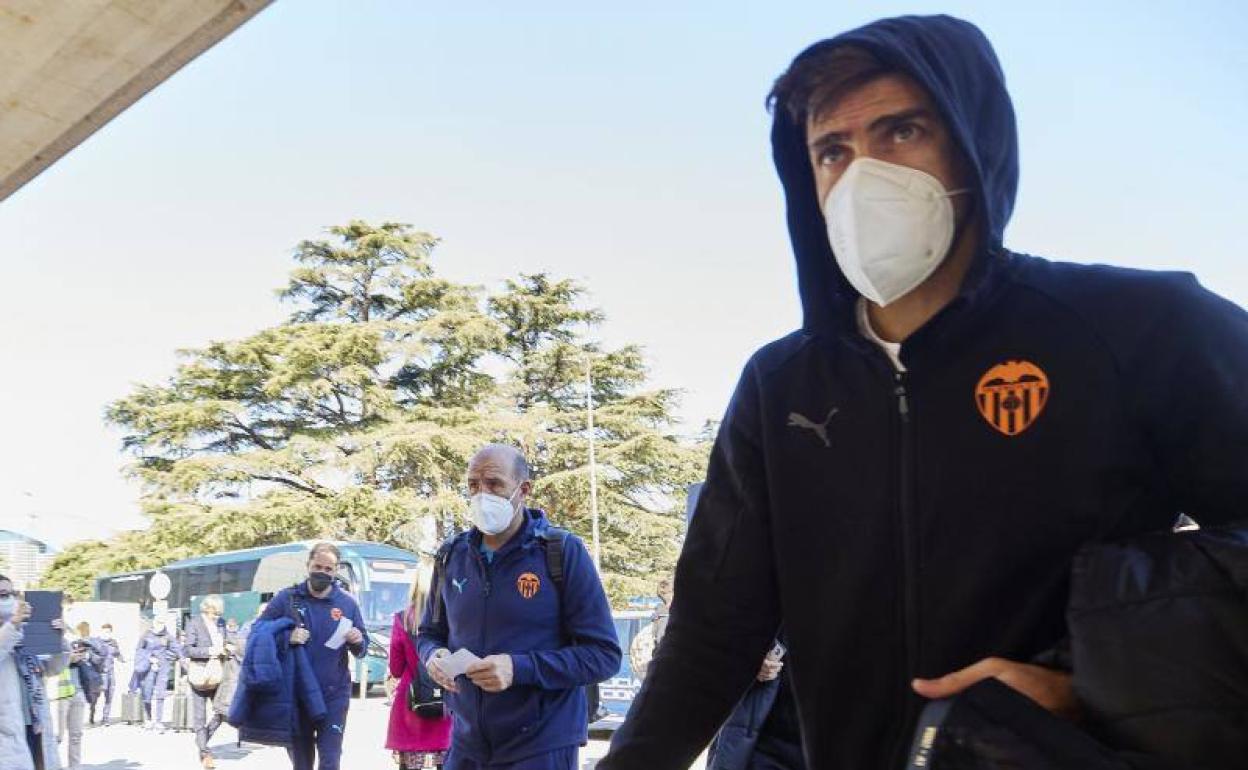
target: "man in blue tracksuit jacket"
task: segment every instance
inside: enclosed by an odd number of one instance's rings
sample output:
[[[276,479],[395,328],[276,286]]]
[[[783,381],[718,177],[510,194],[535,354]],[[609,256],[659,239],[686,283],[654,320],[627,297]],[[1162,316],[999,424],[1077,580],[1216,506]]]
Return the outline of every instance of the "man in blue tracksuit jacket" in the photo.
[[[300,626],[291,631],[290,644],[303,644],[325,702],[327,717],[316,724],[305,724],[295,737],[294,745],[288,750],[294,770],[311,770],[319,754],[319,770],[339,770],[344,730],[351,692],[351,683],[347,651],[360,658],[367,652],[367,632],[356,600],[333,582],[341,558],[338,548],[330,543],[318,543],[309,552],[307,581],[279,591],[268,604],[261,616],[265,621],[287,617],[296,618]],[[343,644],[333,649],[326,646],[344,617],[352,622]]]
[[[1205,289],[1190,275],[1055,262],[1011,251],[1003,245],[1020,174],[1015,116],[1001,68],[987,38],[970,23],[943,15],[883,19],[815,44],[797,57],[772,91],[772,150],[782,184],[804,315],[802,328],[760,349],[746,366],[722,423],[676,572],[675,603],[663,642],[600,770],[686,769],[746,689],[783,620],[806,763],[820,770],[898,768],[907,762],[917,718],[928,699],[949,697],[990,676],[1063,716],[1078,710],[1070,676],[1050,651],[1061,650],[1074,554],[1085,544],[1169,529],[1181,511],[1207,527],[1243,517],[1248,480],[1248,313]],[[1071,169],[1071,185],[1112,184],[1101,170]]]
[[[541,537],[550,525],[542,511],[523,506],[532,488],[528,466],[521,454],[510,446],[488,445],[470,461],[467,481],[474,527],[453,539],[436,583],[436,593],[426,607],[418,640],[419,652],[432,677],[448,690],[446,701],[455,718],[447,770],[574,770],[578,747],[587,741],[587,707],[584,686],[605,680],[618,672],[621,654],[605,592],[584,544],[571,534],[559,542]],[[454,679],[446,673],[447,657],[464,648],[482,660]],[[562,545],[563,579],[558,585],[549,573],[546,550]]]

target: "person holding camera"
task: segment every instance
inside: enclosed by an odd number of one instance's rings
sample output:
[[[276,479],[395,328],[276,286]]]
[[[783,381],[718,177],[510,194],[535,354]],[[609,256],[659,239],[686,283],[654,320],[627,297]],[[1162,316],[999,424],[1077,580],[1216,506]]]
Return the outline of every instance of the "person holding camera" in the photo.
[[[418,768],[443,767],[450,746],[452,719],[442,699],[442,689],[432,679],[419,659],[416,643],[420,621],[430,590],[432,570],[421,569],[413,582],[409,606],[395,615],[390,641],[389,658],[390,674],[397,682],[389,719],[386,747],[395,753],[399,770],[414,770]]]
[[[31,614],[31,606],[25,603],[9,578],[0,574],[0,768],[7,770],[51,770],[59,767],[57,741],[43,677],[56,677],[68,664],[68,654],[41,656],[26,651],[23,646],[23,628]],[[62,620],[52,620],[53,627],[63,630]]]

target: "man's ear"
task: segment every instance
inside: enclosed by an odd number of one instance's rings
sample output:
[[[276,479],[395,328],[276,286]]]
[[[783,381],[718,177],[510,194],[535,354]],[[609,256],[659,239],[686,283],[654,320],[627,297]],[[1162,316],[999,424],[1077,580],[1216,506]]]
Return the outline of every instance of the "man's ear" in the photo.
[[[521,495],[526,498],[532,494],[532,480],[525,480],[520,484]]]

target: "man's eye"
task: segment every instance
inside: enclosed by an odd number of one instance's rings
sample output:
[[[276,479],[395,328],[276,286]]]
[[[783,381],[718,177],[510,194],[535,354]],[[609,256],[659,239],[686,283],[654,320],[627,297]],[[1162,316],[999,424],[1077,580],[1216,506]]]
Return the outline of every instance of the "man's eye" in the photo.
[[[915,139],[919,136],[920,129],[917,125],[911,123],[901,125],[895,128],[893,134],[894,141],[899,143],[911,141]]]
[[[817,159],[820,166],[828,166],[835,165],[843,160],[844,156],[844,148],[837,146],[824,149],[820,152]]]

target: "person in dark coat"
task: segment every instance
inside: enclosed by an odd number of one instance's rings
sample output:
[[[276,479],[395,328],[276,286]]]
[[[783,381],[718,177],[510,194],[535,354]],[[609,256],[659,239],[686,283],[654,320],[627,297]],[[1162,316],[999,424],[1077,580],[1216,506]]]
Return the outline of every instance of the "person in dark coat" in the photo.
[[[145,729],[164,732],[163,713],[164,701],[168,692],[170,678],[175,670],[181,657],[181,647],[168,629],[166,620],[162,615],[153,618],[151,630],[144,634],[136,649],[134,660],[135,676],[139,677],[138,683],[144,705]]]
[[[207,744],[223,720],[212,704],[224,677],[225,661],[233,655],[221,619],[223,611],[223,601],[219,595],[212,594],[204,597],[200,604],[200,613],[192,619],[187,629],[183,651],[191,667],[202,667],[220,673],[214,684],[196,688],[192,683],[191,694],[192,718],[199,761],[204,768],[215,768],[215,760]]]
[[[223,720],[226,718],[235,693],[244,651],[245,640],[235,619],[231,618],[226,621],[225,634],[225,647],[227,655],[223,662],[223,671],[222,680],[213,698],[213,709]]]
[[[288,751],[294,770],[312,770],[314,763],[322,770],[335,770],[339,768],[352,682],[348,665],[348,653],[360,659],[367,653],[368,639],[358,602],[334,582],[341,556],[337,547],[331,543],[318,543],[311,548],[308,558],[308,579],[300,584],[279,591],[268,604],[261,619],[297,618],[298,626],[289,634],[289,644],[303,647],[318,684],[328,713],[325,719],[319,722],[308,720],[302,722]]]
[[[1185,274],[1055,262],[1011,251],[1003,245],[1019,181],[1017,129],[1003,71],[988,39],[973,24],[947,16],[908,16],[877,21],[807,48],[772,88],[772,151],[784,190],[803,313],[802,328],[757,350],[745,367],[719,431],[676,572],[676,602],[664,640],[600,770],[686,768],[738,702],[783,620],[807,763],[822,770],[901,767],[923,705],[993,677],[1055,714],[1072,715],[1078,707],[1069,672],[1036,662],[1065,636],[1071,560],[1084,543],[1168,529],[1182,511],[1207,528],[1237,519],[1248,496],[1248,314]],[[1067,173],[1112,195],[1113,174],[1072,167]]]
[[[94,712],[99,698],[102,692],[103,676],[101,671],[102,657],[90,634],[90,624],[84,621],[77,624],[76,629],[78,637],[74,642],[74,647],[81,657],[77,667],[78,677],[86,703],[90,723],[94,723]]]
[[[90,640],[95,654],[99,662],[98,667],[101,676],[100,693],[103,698],[103,708],[100,723],[105,726],[110,725],[112,700],[116,684],[115,661],[125,662],[118,643],[113,634],[112,624],[104,623],[100,628],[100,634]],[[95,703],[91,703],[90,715],[91,724],[96,722]]]

